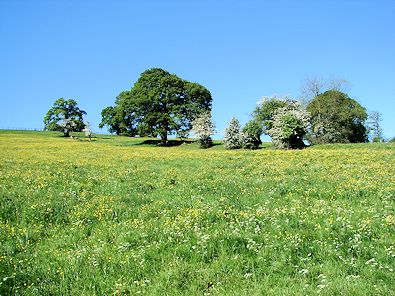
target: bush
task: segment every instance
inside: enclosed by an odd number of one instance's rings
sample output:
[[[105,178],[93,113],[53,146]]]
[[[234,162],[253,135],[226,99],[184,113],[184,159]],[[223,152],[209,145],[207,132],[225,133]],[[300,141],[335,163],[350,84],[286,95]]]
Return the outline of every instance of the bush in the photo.
[[[261,124],[254,120],[251,120],[243,127],[242,132],[242,147],[246,149],[257,149],[262,142],[260,138],[261,135],[263,131]]]
[[[373,143],[377,143],[382,142],[381,138],[379,137],[373,137],[372,140]]]

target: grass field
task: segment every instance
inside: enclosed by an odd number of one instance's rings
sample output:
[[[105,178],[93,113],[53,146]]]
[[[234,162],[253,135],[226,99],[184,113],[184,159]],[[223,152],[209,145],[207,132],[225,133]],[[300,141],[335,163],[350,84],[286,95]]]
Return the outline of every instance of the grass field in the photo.
[[[0,131],[0,295],[289,295],[395,295],[395,143],[317,146],[297,151],[279,151],[266,147],[256,151],[225,151],[221,144],[203,151],[194,144],[185,144],[175,147],[157,147],[141,140],[122,137],[100,136],[93,141],[65,139],[58,133]]]

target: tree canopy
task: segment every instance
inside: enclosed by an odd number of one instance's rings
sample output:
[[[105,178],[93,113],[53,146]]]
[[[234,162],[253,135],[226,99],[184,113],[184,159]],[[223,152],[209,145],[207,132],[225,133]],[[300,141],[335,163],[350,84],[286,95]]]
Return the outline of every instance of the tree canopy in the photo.
[[[352,99],[345,93],[335,90],[329,90],[315,97],[307,106],[307,110],[311,115],[312,130],[309,141],[313,143],[348,143],[367,142],[367,130],[364,124],[367,118],[366,109],[353,99]]]
[[[283,107],[287,106],[290,99],[286,98],[274,97],[263,97],[259,102],[253,113],[253,120],[262,124],[263,131],[266,135],[268,130],[272,127],[273,116],[276,110]]]
[[[211,111],[211,106],[212,98],[210,92],[202,85],[184,80],[175,75],[159,68],[153,68],[143,72],[130,91],[121,92],[117,98],[114,107],[107,107],[102,112],[102,118],[101,127],[105,125],[109,126],[109,130],[118,134],[161,137],[161,143],[166,144],[168,134],[183,134],[191,129],[193,120],[200,114],[205,111]]]
[[[60,98],[54,102],[53,106],[46,114],[44,118],[45,129],[52,131],[63,131],[65,136],[68,136],[70,131],[81,131],[84,129],[85,125],[83,121],[83,115],[86,115],[86,112],[82,110],[77,106],[77,102],[72,99],[65,100],[64,98]]]

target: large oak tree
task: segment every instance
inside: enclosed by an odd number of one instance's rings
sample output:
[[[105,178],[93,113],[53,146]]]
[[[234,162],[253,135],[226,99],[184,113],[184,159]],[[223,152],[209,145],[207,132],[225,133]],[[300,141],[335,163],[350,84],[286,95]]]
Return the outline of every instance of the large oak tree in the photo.
[[[169,134],[182,134],[190,130],[192,122],[202,112],[211,110],[212,97],[209,91],[202,85],[184,80],[175,75],[159,68],[153,68],[143,72],[138,80],[130,90],[122,92],[117,98],[114,107],[108,107],[102,111],[103,118],[101,126],[108,125],[111,131],[121,134],[160,137],[162,145],[166,145]]]
[[[65,136],[69,136],[69,131],[81,131],[84,129],[85,125],[83,121],[83,116],[86,115],[86,112],[82,110],[77,106],[77,102],[72,99],[65,100],[64,98],[60,98],[54,102],[53,106],[46,114],[44,118],[45,129],[52,131],[62,131]],[[70,126],[66,129],[65,125]]]

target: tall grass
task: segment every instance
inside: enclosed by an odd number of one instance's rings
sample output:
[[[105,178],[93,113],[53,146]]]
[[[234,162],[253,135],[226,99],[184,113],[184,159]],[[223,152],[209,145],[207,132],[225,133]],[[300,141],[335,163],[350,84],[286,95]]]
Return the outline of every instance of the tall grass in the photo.
[[[57,133],[37,132],[24,133],[0,131],[0,295],[11,295],[237,295],[395,295],[395,144],[326,145],[295,151],[278,151],[267,148],[255,151],[238,150],[225,152],[220,144],[206,150],[199,150],[196,144],[186,144],[175,147],[157,147],[141,140],[101,135],[92,142],[59,137]]]

